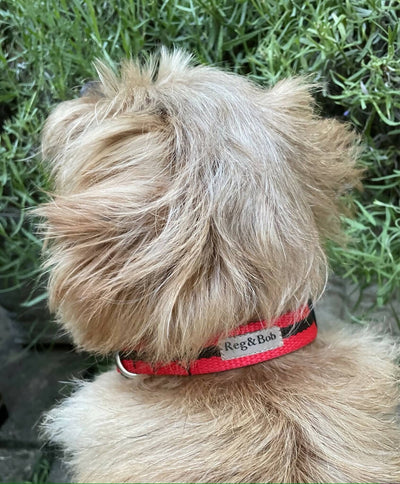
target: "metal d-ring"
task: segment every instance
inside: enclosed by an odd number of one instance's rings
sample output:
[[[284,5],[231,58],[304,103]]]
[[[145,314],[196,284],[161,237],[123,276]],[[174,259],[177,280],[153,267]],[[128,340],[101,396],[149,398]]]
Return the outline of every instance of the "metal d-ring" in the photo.
[[[119,352],[116,352],[115,357],[117,367],[122,375],[127,378],[135,378],[137,374],[129,372],[122,364],[120,357]]]

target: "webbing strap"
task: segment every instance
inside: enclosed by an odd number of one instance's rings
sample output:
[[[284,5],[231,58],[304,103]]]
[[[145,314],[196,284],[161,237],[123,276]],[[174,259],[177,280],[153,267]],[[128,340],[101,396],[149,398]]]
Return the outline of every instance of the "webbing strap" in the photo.
[[[310,303],[295,311],[287,313],[278,318],[272,325],[264,321],[253,322],[240,326],[228,334],[226,338],[214,341],[201,351],[198,358],[186,365],[176,361],[165,364],[152,364],[136,358],[136,353],[132,352],[127,356],[117,356],[118,370],[125,376],[137,374],[166,375],[178,375],[185,376],[211,373],[224,371],[251,365],[279,357],[297,350],[311,343],[317,337],[317,327],[315,314]]]

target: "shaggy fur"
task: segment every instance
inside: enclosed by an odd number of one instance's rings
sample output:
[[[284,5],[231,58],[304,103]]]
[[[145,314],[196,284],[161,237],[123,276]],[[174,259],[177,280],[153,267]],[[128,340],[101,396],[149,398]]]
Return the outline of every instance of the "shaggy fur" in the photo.
[[[43,135],[43,156],[51,162],[55,191],[54,199],[42,208],[49,247],[50,305],[79,347],[102,354],[117,350],[141,348],[142,358],[152,362],[193,359],[211,338],[223,335],[239,325],[255,319],[272,319],[320,296],[325,284],[327,267],[323,246],[325,238],[340,238],[341,195],[359,182],[360,171],[355,168],[357,151],[355,135],[340,123],[315,116],[309,88],[301,79],[282,81],[270,90],[261,89],[244,78],[204,66],[192,66],[185,54],[163,52],[144,68],[131,61],[123,64],[120,78],[102,64],[97,64],[100,82],[91,84],[80,99],[62,103],[50,116]],[[197,377],[138,377],[127,381],[114,370],[81,387],[47,417],[47,432],[65,448],[75,479],[85,482],[400,482],[400,429],[394,413],[399,400],[395,345],[367,330],[353,334],[336,329],[300,351],[278,359],[238,370]]]

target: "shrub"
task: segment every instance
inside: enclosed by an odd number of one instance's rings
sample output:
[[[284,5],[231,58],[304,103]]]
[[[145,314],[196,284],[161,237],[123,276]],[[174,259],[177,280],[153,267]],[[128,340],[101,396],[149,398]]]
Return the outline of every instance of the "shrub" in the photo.
[[[364,192],[357,199],[358,212],[355,220],[344,220],[351,241],[348,248],[330,246],[333,269],[363,286],[378,281],[378,302],[382,304],[390,297],[400,280],[400,173],[398,143],[400,128],[399,2],[395,0],[312,1],[286,0],[271,2],[260,0],[110,0],[106,1],[80,0],[6,0],[1,2],[0,99],[1,132],[0,163],[0,286],[3,292],[3,304],[10,305],[20,303],[20,286],[38,276],[40,245],[26,216],[27,210],[45,198],[42,191],[48,184],[38,159],[39,133],[44,120],[53,104],[76,95],[82,83],[93,76],[92,61],[96,56],[107,60],[139,55],[163,45],[182,47],[192,52],[200,62],[213,64],[251,77],[261,84],[270,84],[285,76],[305,74],[324,85],[318,99],[323,114],[349,120],[362,135],[366,146],[362,161],[367,169]],[[34,304],[45,296],[40,293],[27,304]]]

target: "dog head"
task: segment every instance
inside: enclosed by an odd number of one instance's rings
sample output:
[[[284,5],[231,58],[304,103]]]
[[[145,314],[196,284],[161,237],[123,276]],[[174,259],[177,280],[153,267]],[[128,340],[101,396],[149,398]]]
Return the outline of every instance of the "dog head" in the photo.
[[[340,195],[359,181],[359,172],[354,166],[357,152],[355,135],[337,121],[322,119],[313,113],[313,101],[307,85],[300,79],[285,80],[266,91],[242,77],[205,66],[192,66],[189,57],[182,52],[163,52],[143,67],[131,61],[124,63],[119,77],[102,64],[98,64],[99,81],[86,87],[81,98],[59,104],[48,120],[43,134],[43,155],[51,163],[55,196],[41,209],[49,241],[50,305],[80,347],[102,353],[126,349],[141,348],[148,359],[158,361],[193,358],[208,340],[250,320],[272,319],[320,295],[326,279],[326,259],[323,248],[324,240],[340,234]]]

